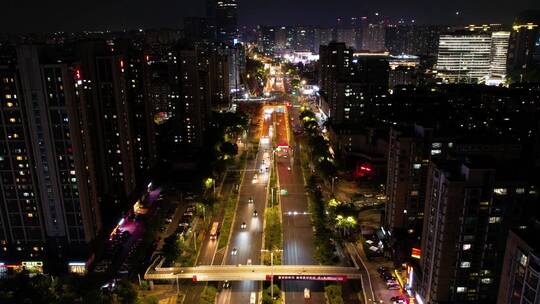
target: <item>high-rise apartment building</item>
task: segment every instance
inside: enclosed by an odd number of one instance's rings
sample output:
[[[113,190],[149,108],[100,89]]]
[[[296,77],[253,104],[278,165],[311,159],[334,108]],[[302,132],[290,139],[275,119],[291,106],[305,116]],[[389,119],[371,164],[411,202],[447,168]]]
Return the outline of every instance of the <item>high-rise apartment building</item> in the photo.
[[[372,24],[368,24],[363,30],[362,37],[362,50],[376,52],[385,50],[386,25],[383,23]]]
[[[386,57],[368,56],[353,56],[353,49],[348,47],[343,43],[333,42],[326,46],[321,46],[320,51],[320,87],[321,89],[323,110],[327,113],[332,123],[337,124],[356,122],[364,118],[371,113],[371,109],[375,103],[375,99],[386,95],[388,88],[389,65]]]
[[[1,125],[4,130],[0,139],[2,149],[0,159],[2,169],[1,204],[2,228],[0,244],[2,258],[17,262],[24,260],[46,260],[54,265],[70,261],[88,258],[90,244],[101,231],[100,205],[96,177],[92,171],[93,157],[89,152],[92,144],[85,135],[88,130],[81,120],[82,106],[79,102],[77,86],[79,71],[60,61],[53,52],[46,52],[33,46],[22,46],[17,49],[17,71],[14,66],[1,68],[2,78],[2,118]]]
[[[513,25],[510,40],[508,55],[508,66],[509,72],[513,72],[517,74],[522,73],[534,63],[535,48],[537,48],[537,43],[540,36],[539,24],[537,24],[530,22],[525,23],[517,23]]]
[[[207,18],[201,17],[184,17],[184,35],[185,39],[192,41],[211,40],[215,38],[215,33],[214,28],[211,24],[211,20]]]
[[[507,304],[538,303],[540,300],[540,262],[539,245],[537,240],[540,230],[538,227],[527,227],[525,225],[520,229],[516,229],[509,232],[507,242],[497,300],[497,304]]]
[[[424,303],[492,303],[496,302],[507,235],[510,229],[518,228],[528,222],[529,212],[535,205],[538,198],[530,170],[525,166],[515,163],[510,165],[506,162],[502,164],[492,163],[483,158],[471,158],[467,161],[434,161],[429,169],[424,212],[420,267],[421,279],[419,291]]]
[[[215,29],[218,40],[227,43],[232,43],[234,39],[238,37],[238,26],[237,22],[238,14],[238,0],[207,0],[207,16],[211,21],[211,23]]]
[[[321,45],[327,45],[334,40],[333,35],[333,29],[331,28],[315,28],[314,31],[314,43],[315,53],[319,53],[319,49]]]
[[[276,37],[276,31],[274,27],[266,26],[257,26],[257,43],[259,50],[268,56],[274,54],[275,49],[276,45],[275,41]]]
[[[293,43],[293,49],[296,51],[313,51],[315,50],[314,43],[314,32],[313,28],[309,27],[296,27],[295,29],[295,33]]]

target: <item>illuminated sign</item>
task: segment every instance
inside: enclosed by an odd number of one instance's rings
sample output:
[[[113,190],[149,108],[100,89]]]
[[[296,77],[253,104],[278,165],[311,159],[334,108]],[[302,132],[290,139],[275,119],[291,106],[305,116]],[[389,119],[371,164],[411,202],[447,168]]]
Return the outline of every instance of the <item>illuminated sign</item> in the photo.
[[[86,263],[82,262],[71,262],[69,263],[68,264],[68,268],[70,273],[79,274],[86,274],[87,270]]]
[[[421,249],[417,248],[412,248],[411,257],[413,258],[420,259],[421,255]]]
[[[43,266],[43,262],[41,261],[24,261],[20,264],[23,266],[28,267],[41,267]]]
[[[322,281],[341,281],[339,282],[347,281],[347,276],[343,276],[337,275],[339,276],[323,275],[275,275],[274,278],[276,280],[301,280]],[[272,279],[272,275],[266,275],[266,280],[268,281]]]

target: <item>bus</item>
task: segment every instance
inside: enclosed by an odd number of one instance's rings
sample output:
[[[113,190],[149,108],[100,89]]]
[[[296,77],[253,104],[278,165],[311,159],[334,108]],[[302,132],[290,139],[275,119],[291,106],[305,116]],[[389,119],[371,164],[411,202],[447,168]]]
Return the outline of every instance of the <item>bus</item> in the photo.
[[[251,292],[250,299],[250,304],[256,304],[256,294],[255,292]]]
[[[218,235],[219,235],[219,230],[220,226],[219,222],[214,222],[212,225],[210,232],[210,239],[215,240],[216,240]]]

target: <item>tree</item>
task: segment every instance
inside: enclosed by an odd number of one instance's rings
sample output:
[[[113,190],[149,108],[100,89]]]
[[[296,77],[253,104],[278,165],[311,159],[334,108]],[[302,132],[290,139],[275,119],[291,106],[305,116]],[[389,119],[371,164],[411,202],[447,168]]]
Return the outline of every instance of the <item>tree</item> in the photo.
[[[175,233],[171,234],[171,235],[164,239],[164,243],[162,249],[162,253],[165,258],[167,263],[173,263],[177,258],[180,253],[180,246],[179,242]]]
[[[117,282],[116,287],[113,292],[117,297],[120,303],[123,304],[130,304],[134,303],[137,299],[137,292],[133,284],[127,280],[119,280],[121,281]]]
[[[220,150],[222,154],[228,158],[234,157],[238,152],[238,147],[237,145],[230,142],[225,142],[221,144]]]
[[[272,284],[274,285],[270,286],[263,291],[262,300],[263,304],[271,304],[275,303],[275,300],[279,300],[281,296],[281,291],[277,284]],[[272,294],[272,289],[273,287],[273,292],[274,298],[273,300],[271,296]]]
[[[336,228],[341,229],[344,235],[347,234],[356,227],[357,223],[356,219],[352,216],[349,216],[337,215],[336,220]]]
[[[325,286],[325,292],[328,299],[329,304],[343,304],[342,291],[342,289],[340,285],[332,284],[331,285]]]

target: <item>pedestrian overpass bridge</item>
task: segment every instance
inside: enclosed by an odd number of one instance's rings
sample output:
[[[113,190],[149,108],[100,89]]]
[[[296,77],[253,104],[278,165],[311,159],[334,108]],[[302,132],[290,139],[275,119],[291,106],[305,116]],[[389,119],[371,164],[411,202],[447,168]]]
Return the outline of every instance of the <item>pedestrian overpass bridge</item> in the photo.
[[[168,280],[187,279],[195,281],[260,281],[271,280],[272,276],[274,280],[309,280],[332,281],[344,281],[350,279],[360,279],[361,276],[360,271],[353,267],[309,265],[276,265],[272,266],[262,265],[228,265],[184,267],[152,267],[155,265],[150,265],[144,276],[144,280]]]

